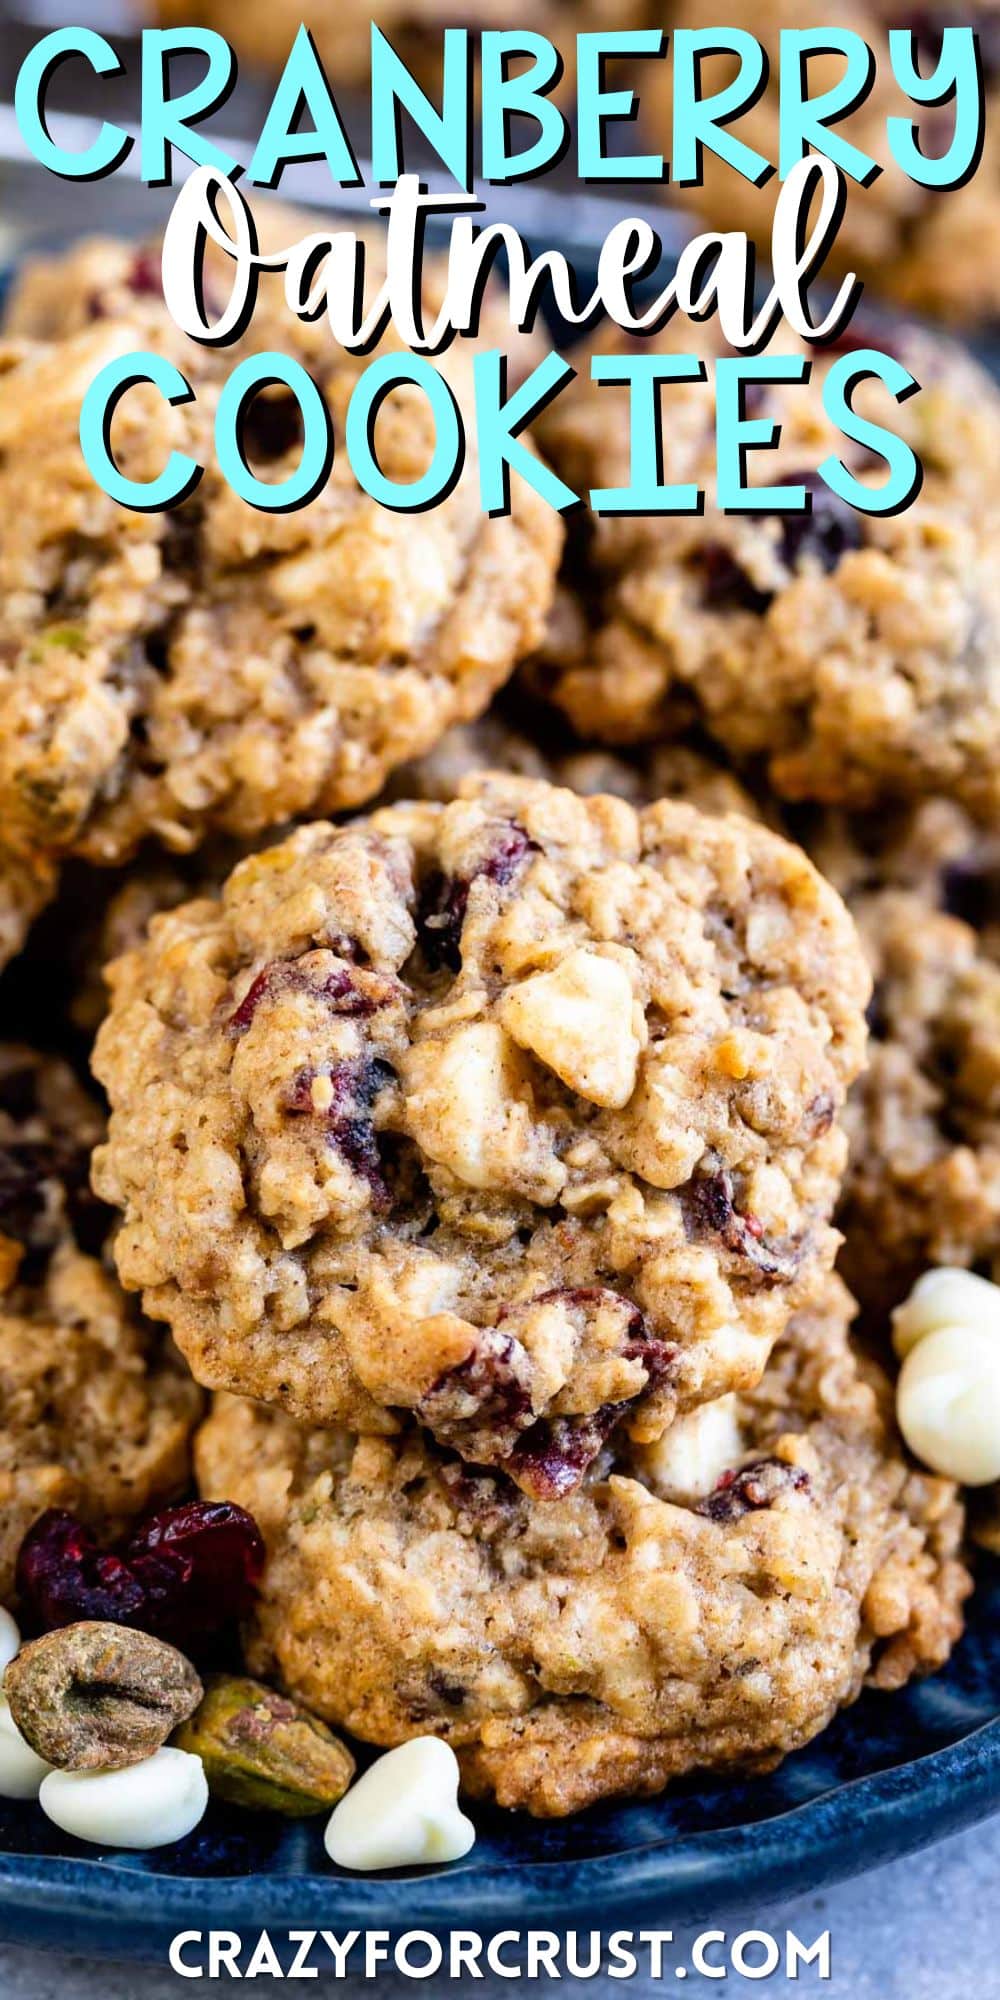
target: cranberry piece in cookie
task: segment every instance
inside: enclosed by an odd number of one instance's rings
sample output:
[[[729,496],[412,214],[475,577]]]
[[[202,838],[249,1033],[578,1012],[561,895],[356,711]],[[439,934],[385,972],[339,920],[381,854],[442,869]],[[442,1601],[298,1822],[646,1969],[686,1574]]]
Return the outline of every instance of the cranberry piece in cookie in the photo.
[[[534,1487],[518,1490],[504,1473],[474,1474],[414,1423],[383,1439],[305,1428],[278,1411],[223,1396],[198,1438],[197,1473],[205,1494],[231,1493],[252,1511],[268,1510],[268,1560],[246,1634],[251,1671],[270,1675],[327,1721],[383,1746],[431,1731],[453,1744],[467,1790],[542,1816],[565,1814],[601,1799],[654,1793],[683,1773],[772,1764],[813,1737],[867,1680],[888,1688],[943,1661],[958,1636],[969,1577],[961,1561],[962,1509],[955,1487],[912,1466],[891,1421],[891,1385],[847,1341],[852,1302],[834,1279],[776,1347],[759,1388],[735,1396],[724,1430],[736,1456],[721,1488],[716,1449],[685,1444],[681,1495],[672,1432],[651,1446],[634,1447],[620,1427],[581,1474],[572,1454],[588,1420],[548,1423],[551,1454],[536,1453]]]
[[[113,1103],[108,1143],[95,1155],[94,1184],[123,1214],[114,1249],[122,1277],[170,1327],[199,1380],[275,1403],[307,1420],[390,1434],[408,1411],[467,1464],[501,1467],[528,1490],[562,1492],[579,1483],[617,1429],[650,1440],[683,1411],[759,1374],[772,1344],[835,1254],[829,1219],[845,1156],[838,1115],[861,1056],[868,979],[845,909],[801,852],[752,822],[665,800],[639,812],[618,796],[584,796],[538,779],[479,773],[448,804],[400,803],[341,827],[313,825],[237,868],[220,894],[159,918],[146,943],[119,961],[95,1062]],[[346,936],[356,941],[349,961],[328,944]]]
[[[808,379],[773,387],[767,413],[776,426],[771,446],[747,452],[742,504],[722,507],[717,483],[717,372],[730,358],[716,324],[682,328],[705,363],[705,380],[672,387],[663,422],[664,481],[694,487],[704,496],[701,513],[592,517],[576,622],[560,612],[533,683],[583,737],[621,746],[669,742],[695,721],[749,777],[760,771],[779,798],[864,809],[941,793],[991,825],[1000,817],[1000,580],[995,555],[996,467],[1000,454],[1000,389],[969,352],[913,323],[893,320],[888,338],[860,318],[827,346],[802,346]],[[629,464],[629,398],[593,382],[585,368],[541,420],[540,435],[550,460],[576,491],[598,487]],[[878,512],[888,470],[877,452],[850,441],[828,416],[824,393],[839,356],[869,344],[896,357],[919,387],[899,401],[870,373],[855,382],[849,400],[857,417],[902,439],[922,469],[922,483],[905,507]],[[805,487],[811,506],[803,513],[774,512],[768,489]],[[857,508],[835,493],[821,468],[839,461],[859,488]],[[671,326],[656,341],[671,353],[682,338]]]

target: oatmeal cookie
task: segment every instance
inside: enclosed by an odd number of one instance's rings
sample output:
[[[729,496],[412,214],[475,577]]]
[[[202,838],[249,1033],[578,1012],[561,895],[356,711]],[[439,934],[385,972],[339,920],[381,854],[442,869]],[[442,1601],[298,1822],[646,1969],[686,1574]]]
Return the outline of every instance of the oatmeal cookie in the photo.
[[[678,798],[707,811],[739,811],[754,817],[759,812],[747,789],[718,761],[690,744],[669,744],[630,758],[599,750],[548,754],[537,742],[492,713],[475,723],[456,727],[425,757],[401,767],[383,793],[381,803],[413,798],[448,803],[456,797],[465,776],[490,770],[545,779],[587,795],[606,791],[640,806],[662,798]],[[245,844],[215,839],[189,857],[170,857],[154,852],[107,878],[109,893],[95,904],[93,871],[72,872],[60,903],[74,937],[72,1018],[75,1025],[92,1038],[108,1009],[105,967],[143,942],[152,917],[200,894],[216,894],[235,865],[248,852]]]
[[[575,1483],[616,1422],[655,1437],[679,1410],[757,1377],[773,1341],[829,1263],[836,1238],[827,1226],[845,1156],[836,1116],[862,1056],[867,976],[847,912],[801,853],[750,822],[664,801],[638,814],[626,802],[495,774],[464,780],[458,801],[394,806],[339,829],[314,824],[237,868],[220,895],[154,919],[147,944],[110,969],[113,1006],[96,1042],[95,1067],[114,1105],[108,1144],[95,1153],[94,1187],[125,1212],[115,1249],[121,1276],[172,1329],[199,1380],[276,1402],[308,1421],[390,1432],[406,1408],[467,1459],[503,1463],[525,1486],[543,1494]]]
[[[471,404],[474,342],[459,339],[438,362],[468,420],[467,466],[452,494],[436,508],[413,515],[383,509],[356,485],[342,442],[347,404],[367,360],[336,347],[323,319],[303,325],[285,309],[279,281],[266,278],[250,331],[235,348],[211,349],[180,336],[160,299],[158,261],[151,251],[98,242],[28,276],[14,301],[0,366],[0,804],[6,839],[29,852],[77,854],[94,863],[122,863],[146,836],[182,852],[219,830],[244,839],[294,816],[345,809],[373,796],[395,765],[428,749],[451,724],[473,717],[543,633],[562,533],[558,516],[521,479],[513,482],[511,516],[492,520],[481,513]],[[325,394],[338,443],[328,484],[305,509],[269,515],[244,504],[222,480],[211,432],[221,385],[243,354],[274,347],[301,359]],[[168,513],[134,512],[111,501],[89,477],[76,436],[82,394],[104,362],[138,347],[165,353],[193,383],[195,402],[173,410],[152,389],[134,388],[116,412],[111,442],[123,471],[137,480],[155,477],[175,447],[207,468],[193,496]],[[422,475],[434,447],[434,421],[422,391],[397,389],[381,405],[376,444],[384,473],[407,484]],[[299,412],[290,392],[265,391],[248,411],[244,440],[253,470],[265,481],[286,477],[301,455]],[[424,303],[435,310],[443,271],[430,259]],[[369,243],[369,284],[377,283],[381,239]],[[300,222],[285,230],[285,243],[303,234]]]
[[[0,1048],[0,1600],[10,1602],[18,1547],[31,1522],[49,1506],[69,1508],[96,1528],[114,1533],[151,1504],[184,1486],[188,1471],[188,1444],[202,1402],[193,1382],[162,1353],[162,1341],[140,1319],[96,1254],[109,1221],[88,1190],[89,1152],[101,1133],[101,1119],[64,1064],[9,1044]]]
[[[834,1279],[818,1305],[798,1318],[756,1390],[739,1398],[730,1463],[682,1502],[665,1496],[657,1449],[602,1458],[576,1493],[542,1506],[494,1472],[472,1472],[412,1427],[391,1440],[304,1429],[282,1414],[222,1396],[196,1442],[196,1469],[204,1495],[235,1498],[259,1520],[270,1552],[248,1650],[252,1671],[273,1675],[326,1719],[382,1746],[434,1732],[455,1746],[468,1790],[539,1815],[562,1815],[609,1796],[652,1793],[691,1769],[732,1766],[765,1771],[814,1735],[868,1680],[887,1688],[942,1664],[959,1633],[968,1579],[959,1559],[962,1514],[953,1485],[907,1464],[892,1424],[889,1384],[857,1364],[846,1337],[851,1302]]]
[[[932,801],[900,823],[833,822],[809,844],[815,861],[838,881],[856,921],[874,978],[868,1065],[852,1091],[845,1116],[850,1142],[849,1166],[838,1220],[846,1238],[840,1266],[868,1313],[879,1314],[900,1301],[928,1263],[1000,1267],[1000,964],[995,947],[1000,914],[1000,875],[994,841],[965,824],[943,801]]]
[[[709,371],[706,383],[664,388],[665,480],[696,483],[707,493],[703,516],[596,517],[584,525],[576,563],[587,570],[588,628],[563,650],[549,648],[535,668],[535,681],[582,735],[620,744],[662,739],[689,725],[693,702],[700,722],[740,764],[762,766],[779,796],[859,807],[939,792],[994,820],[1000,805],[1000,572],[996,559],[1000,393],[974,362],[948,343],[907,327],[892,336],[902,358],[923,387],[900,406],[872,382],[861,385],[854,404],[909,439],[924,465],[923,491],[911,507],[890,518],[867,517],[838,500],[818,477],[817,466],[834,451],[863,483],[881,484],[883,465],[850,445],[825,417],[821,389],[833,352],[815,353],[808,385],[762,387],[751,412],[781,423],[778,449],[748,454],[751,482],[804,485],[813,497],[809,515],[723,514],[713,502],[716,444],[713,364],[721,350],[717,328],[683,325],[657,344],[700,349]],[[629,401],[624,388],[592,384],[584,369],[570,391],[551,407],[540,436],[557,469],[576,489],[628,483]],[[844,344],[867,341],[864,323],[857,319]]]
[[[542,730],[530,733],[492,712],[478,722],[450,730],[431,753],[397,771],[385,794],[386,800],[425,799],[448,803],[458,795],[464,777],[479,772],[493,771],[543,779],[587,796],[606,792],[641,807],[661,799],[679,799],[711,813],[738,812],[750,817],[760,817],[759,807],[745,785],[719,759],[691,740],[648,746],[628,756],[599,748],[566,748],[566,741]]]
[[[882,171],[866,190],[849,181],[847,208],[829,259],[829,269],[856,271],[873,286],[916,310],[935,312],[957,323],[995,319],[1000,313],[1000,20],[993,0],[962,6],[955,0],[939,0],[908,10],[893,0],[833,0],[824,10],[821,23],[860,33],[876,58],[875,84],[864,104],[836,130],[877,161]],[[886,118],[901,115],[917,123],[923,151],[935,157],[947,151],[954,133],[954,106],[915,107],[894,82],[889,61],[888,30],[909,25],[917,37],[919,67],[929,76],[939,58],[942,30],[956,24],[977,29],[986,98],[985,140],[979,167],[964,187],[944,194],[917,186],[895,165],[887,145]],[[770,63],[769,83],[754,108],[738,118],[735,135],[773,161],[778,161],[780,34],[804,26],[803,10],[792,0],[764,0],[763,6],[736,0],[726,9],[726,24],[748,29],[763,44]],[[781,185],[775,177],[757,189],[705,150],[701,187],[676,187],[675,197],[694,206],[714,225],[747,230],[768,255],[774,206]],[[642,87],[643,103],[659,143],[670,146],[672,79],[669,61],[649,69]],[[720,16],[709,0],[685,0],[668,11],[670,30],[714,28]],[[837,56],[809,61],[809,87],[814,96],[840,82],[844,60]],[[723,87],[736,72],[733,59],[722,55],[703,58],[701,89],[706,96]]]

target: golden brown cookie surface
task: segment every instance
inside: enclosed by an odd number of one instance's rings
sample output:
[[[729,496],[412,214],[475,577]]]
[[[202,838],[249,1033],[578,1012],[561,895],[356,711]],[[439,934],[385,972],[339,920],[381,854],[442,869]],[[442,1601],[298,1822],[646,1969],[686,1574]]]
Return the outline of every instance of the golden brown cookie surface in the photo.
[[[565,1814],[605,1796],[653,1792],[688,1769],[727,1766],[766,1769],[817,1732],[869,1677],[886,1688],[943,1662],[959,1632],[968,1579],[958,1557],[962,1515],[952,1486],[907,1466],[886,1413],[887,1384],[858,1367],[845,1336],[850,1302],[835,1282],[819,1307],[798,1321],[756,1390],[738,1400],[736,1454],[712,1486],[678,1504],[658,1494],[655,1451],[600,1462],[583,1489],[560,1501],[534,1502],[497,1474],[472,1473],[413,1429],[392,1440],[307,1431],[280,1414],[223,1396],[199,1436],[196,1467],[205,1496],[233,1496],[256,1513],[270,1550],[250,1654],[255,1669],[275,1674],[320,1714],[383,1746],[433,1731],[454,1744],[469,1789],[542,1815]]]
[[[996,566],[1000,399],[992,381],[961,350],[910,327],[892,337],[921,390],[901,405],[868,381],[855,393],[855,408],[909,441],[924,467],[923,489],[912,504],[894,516],[865,515],[832,494],[816,470],[832,452],[863,486],[882,483],[884,463],[849,443],[825,415],[821,389],[835,353],[814,350],[808,385],[755,387],[753,415],[782,426],[777,448],[748,454],[751,485],[803,485],[812,500],[809,514],[723,513],[715,502],[717,452],[714,365],[723,351],[716,328],[685,323],[649,345],[700,352],[708,366],[706,383],[663,387],[664,481],[698,486],[706,495],[704,514],[594,517],[577,559],[592,607],[589,625],[547,643],[534,678],[581,735],[621,745],[676,736],[695,717],[737,763],[761,769],[778,796],[860,807],[890,799],[945,794],[989,820],[1000,810],[1000,604]],[[542,447],[574,490],[629,484],[628,392],[590,381],[584,362],[577,383],[551,406],[540,432]],[[782,335],[767,352],[793,353],[795,341]],[[849,339],[867,339],[860,319]]]
[[[215,830],[247,838],[294,816],[346,809],[373,796],[395,765],[427,750],[451,724],[476,715],[542,633],[562,534],[559,518],[520,478],[513,481],[510,517],[491,519],[481,512],[472,403],[472,341],[457,340],[439,362],[466,420],[466,468],[450,496],[425,513],[392,512],[367,496],[353,477],[344,443],[346,408],[368,358],[346,354],[323,320],[301,323],[285,308],[279,279],[264,280],[250,331],[234,349],[212,349],[181,336],[161,303],[156,252],[97,241],[27,275],[8,315],[13,333],[0,359],[0,806],[7,839],[30,852],[77,854],[106,865],[127,859],[146,836],[183,852]],[[216,466],[212,430],[221,386],[242,355],[271,348],[290,354],[310,369],[329,406],[336,444],[331,476],[313,501],[294,512],[261,512],[237,497]],[[155,478],[176,448],[206,467],[192,497],[170,512],[136,512],[114,503],[90,477],[78,441],[82,393],[106,361],[137,348],[158,351],[183,369],[196,400],[172,410],[152,388],[132,389],[116,414],[111,444],[123,473],[139,482]],[[434,415],[420,389],[399,387],[382,402],[375,445],[384,476],[405,486],[424,473],[434,451]],[[251,470],[266,483],[287,478],[301,458],[301,422],[292,394],[271,389],[254,400],[245,431]],[[423,304],[434,313],[442,272],[431,258]],[[301,218],[274,226],[284,245],[302,236]],[[378,282],[379,239],[371,240],[369,282]]]
[[[468,779],[452,805],[398,805],[338,830],[318,824],[239,866],[221,893],[155,920],[145,946],[119,962],[94,1064],[114,1104],[109,1143],[95,1157],[95,1186],[125,1214],[115,1251],[122,1276],[171,1327],[200,1380],[281,1403],[309,1420],[391,1432],[405,1408],[471,1459],[501,1460],[536,1490],[575,1480],[617,1420],[654,1436],[677,1411],[755,1377],[782,1328],[829,1263],[835,1240],[827,1225],[845,1155],[836,1115],[861,1058],[867,977],[845,909],[803,856],[761,826],[667,801],[638,813],[624,801],[497,775]]]

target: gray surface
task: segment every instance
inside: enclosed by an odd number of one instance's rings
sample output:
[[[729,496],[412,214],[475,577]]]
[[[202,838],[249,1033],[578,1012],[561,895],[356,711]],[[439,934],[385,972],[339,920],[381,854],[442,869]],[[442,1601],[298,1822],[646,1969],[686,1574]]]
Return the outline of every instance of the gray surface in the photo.
[[[782,1908],[747,1912],[746,1925],[779,1933],[785,1925],[806,1943],[827,1927],[832,1935],[832,1979],[822,1983],[809,1968],[793,1983],[781,1976],[756,1982],[731,1974],[723,1981],[691,1975],[681,1984],[665,1980],[561,1982],[581,1996],[630,1996],[630,2000],[689,2000],[784,1991],[797,1996],[827,1995],[833,2000],[1000,2000],[1000,1817],[936,1847],[818,1896],[803,1897]],[[111,1967],[0,1946],[0,2000],[85,2000],[168,2000],[208,1983],[177,1978],[168,1969]],[[496,2000],[517,1990],[514,1982],[483,1980],[466,1984],[384,1977],[374,1984],[316,1980],[304,1985],[254,1980],[246,1990],[310,1994],[338,1992],[353,2000],[374,1992],[382,2000],[408,2000],[408,1996],[454,1994],[457,2000]],[[666,1962],[674,1967],[685,1959],[691,1934],[680,1932]],[[243,1991],[243,1986],[224,1978],[213,1990]],[[543,1980],[535,1990],[556,1990],[556,1981]]]

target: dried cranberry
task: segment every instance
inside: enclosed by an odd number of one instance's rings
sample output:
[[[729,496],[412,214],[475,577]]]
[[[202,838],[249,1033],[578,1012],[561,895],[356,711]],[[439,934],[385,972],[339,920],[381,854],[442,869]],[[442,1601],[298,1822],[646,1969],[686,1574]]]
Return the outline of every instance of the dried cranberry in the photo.
[[[728,1173],[720,1172],[696,1177],[684,1187],[680,1197],[687,1233],[696,1240],[716,1235],[728,1251],[746,1260],[762,1283],[792,1279],[799,1260],[795,1248],[781,1252],[767,1242],[762,1225],[757,1217],[744,1215],[735,1207],[732,1180]]]
[[[512,1513],[517,1504],[516,1496],[506,1480],[492,1468],[475,1465],[456,1457],[443,1460],[438,1469],[441,1482],[458,1512],[473,1519],[478,1539],[485,1540],[508,1532]]]
[[[504,1463],[505,1469],[526,1492],[536,1499],[549,1500],[566,1497],[578,1488],[589,1468],[599,1455],[628,1405],[618,1403],[606,1405],[592,1414],[582,1417],[540,1420],[525,1433]]]
[[[704,601],[712,609],[743,609],[759,615],[766,611],[773,598],[773,593],[759,589],[726,547],[720,543],[710,542],[698,551],[691,565],[698,572]]]
[[[538,1499],[562,1498],[575,1491],[632,1404],[634,1398],[607,1404],[585,1416],[539,1420],[521,1436],[511,1453],[503,1461],[504,1468],[522,1489]],[[629,1341],[622,1350],[624,1358],[641,1360],[646,1368],[645,1390],[653,1390],[669,1377],[677,1358],[678,1348],[658,1339],[645,1336]]]
[[[967,857],[951,863],[943,871],[941,893],[942,904],[947,913],[960,919],[978,931],[1000,921],[1000,868],[974,858]]]
[[[641,1336],[627,1341],[622,1351],[625,1359],[641,1362],[646,1372],[645,1390],[652,1390],[662,1385],[670,1376],[677,1360],[679,1351],[677,1347],[647,1333],[644,1327]]]
[[[133,255],[123,278],[124,288],[135,297],[162,297],[161,261],[154,251],[141,249]],[[105,294],[95,291],[88,299],[88,318],[98,320],[107,316],[108,302]]]
[[[593,1285],[567,1288],[550,1288],[528,1303],[534,1304],[561,1299],[568,1307],[609,1306],[624,1308],[626,1315],[626,1338],[621,1350],[623,1358],[642,1362],[646,1370],[646,1387],[656,1387],[665,1379],[677,1357],[677,1347],[649,1334],[644,1315],[638,1306],[623,1295],[605,1286]],[[502,1310],[500,1318],[507,1314]]]
[[[17,1563],[17,1589],[38,1624],[45,1630],[84,1619],[104,1620],[142,1629],[182,1643],[214,1631],[249,1612],[264,1563],[264,1544],[252,1517],[233,1503],[190,1502],[149,1517],[134,1533],[120,1553],[100,1551],[90,1531],[68,1512],[51,1509],[39,1518],[22,1541]]]
[[[809,1475],[804,1469],[790,1466],[779,1460],[763,1458],[735,1471],[725,1471],[711,1495],[699,1504],[697,1511],[718,1523],[739,1520],[748,1513],[770,1507],[781,1494],[792,1491],[806,1492],[810,1490]]]
[[[242,439],[244,454],[248,459],[263,462],[277,461],[293,450],[302,448],[303,430],[301,410],[297,399],[290,393],[276,395],[259,392],[245,409],[242,424]]]
[[[125,1547],[124,1558],[145,1589],[152,1630],[162,1632],[207,1632],[246,1615],[252,1607],[256,1587],[262,1574],[265,1552],[262,1538],[253,1517],[235,1503],[193,1501],[152,1515],[135,1530]]]
[[[863,538],[858,512],[830,490],[814,470],[807,470],[790,474],[788,484],[802,484],[812,499],[811,511],[801,514],[784,514],[780,516],[779,554],[786,567],[792,571],[804,557],[817,562],[825,573],[832,573],[845,553],[861,547]]]
[[[377,1206],[387,1207],[390,1195],[384,1177],[378,1139],[370,1114],[378,1093],[397,1075],[389,1063],[373,1056],[344,1061],[319,1070],[302,1070],[297,1074],[285,1097],[285,1108],[294,1115],[319,1115],[325,1120],[327,1140],[341,1153],[356,1174],[368,1181]],[[318,1079],[326,1081],[330,1095],[327,1107],[318,1111],[313,1088]]]
[[[518,823],[512,821],[502,829],[484,857],[467,877],[447,877],[437,871],[429,877],[422,892],[417,920],[426,960],[431,970],[448,969],[456,973],[461,967],[461,938],[472,883],[479,879],[486,879],[503,888],[513,879],[529,853],[538,851],[537,844]]]
[[[159,258],[154,252],[146,250],[137,252],[130,264],[125,281],[128,289],[136,296],[160,296],[162,289],[161,267]]]
[[[326,980],[316,983],[311,981],[294,961],[273,961],[258,974],[227,1023],[228,1032],[235,1037],[241,1036],[251,1027],[261,1002],[289,989],[312,993],[323,1000],[334,1015],[364,1019],[374,1013],[389,995],[370,989],[362,991],[349,966],[335,967]]]
[[[142,1626],[146,1597],[142,1583],[118,1555],[101,1552],[90,1532],[69,1512],[49,1509],[36,1521],[23,1540],[17,1559],[16,1581],[18,1593],[44,1630],[86,1619]]]
[[[532,1421],[532,1405],[527,1379],[528,1365],[524,1351],[512,1337],[487,1328],[466,1360],[443,1373],[421,1400],[418,1416],[444,1442],[465,1445],[474,1458],[480,1445],[490,1462],[504,1459],[522,1430]]]

